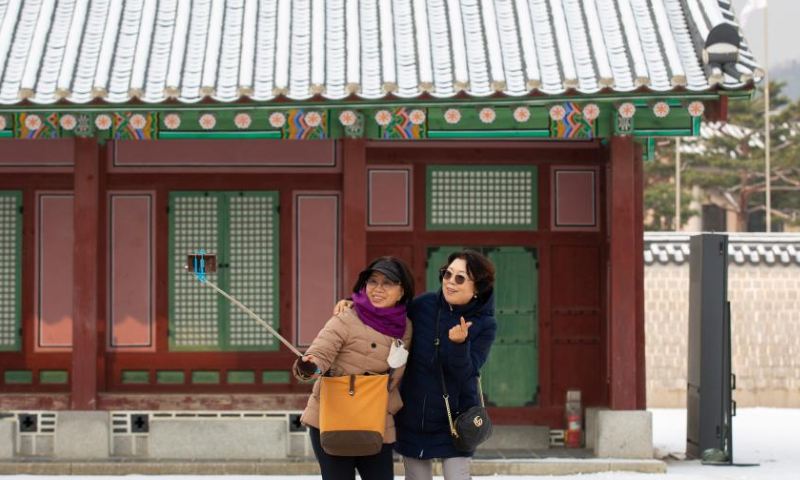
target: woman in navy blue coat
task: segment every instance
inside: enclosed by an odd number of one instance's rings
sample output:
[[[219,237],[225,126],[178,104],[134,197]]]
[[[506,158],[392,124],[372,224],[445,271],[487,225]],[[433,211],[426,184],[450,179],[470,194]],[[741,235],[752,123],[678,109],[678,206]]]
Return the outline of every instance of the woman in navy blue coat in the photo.
[[[472,250],[464,250],[450,255],[447,264],[441,270],[441,290],[429,292],[413,299],[407,311],[414,325],[413,337],[409,358],[401,389],[403,407],[396,416],[397,441],[395,449],[403,455],[407,480],[432,479],[432,459],[440,457],[443,461],[445,480],[471,479],[469,471],[472,453],[456,450],[452,445],[435,346],[438,319],[439,358],[442,365],[453,417],[480,403],[478,396],[477,381],[479,371],[486,361],[496,335],[497,325],[494,316],[494,267],[485,256]]]

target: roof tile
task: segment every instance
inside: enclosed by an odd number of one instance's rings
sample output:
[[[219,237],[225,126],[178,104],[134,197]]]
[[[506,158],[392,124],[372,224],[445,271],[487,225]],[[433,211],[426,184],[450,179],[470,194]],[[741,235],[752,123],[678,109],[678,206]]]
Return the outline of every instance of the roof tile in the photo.
[[[763,75],[744,41],[738,63],[709,68],[700,59],[703,42],[714,25],[736,22],[729,2],[712,0],[246,0],[153,1],[67,0],[56,2],[37,0],[0,1],[0,104],[16,104],[24,99],[45,104],[64,99],[78,104],[98,99],[118,103],[137,97],[152,103],[174,98],[187,104],[208,97],[228,103],[245,96],[265,102],[281,95],[298,101],[318,96],[340,100],[353,93],[365,99],[381,99],[390,94],[409,99],[427,92],[438,98],[452,97],[462,90],[478,98],[500,92],[517,97],[533,93],[560,94],[572,89],[594,94],[606,88],[619,92],[630,92],[641,86],[661,92],[684,86],[691,91],[707,90],[719,82],[726,89],[746,88],[749,81]]]
[[[738,265],[751,264],[756,264],[791,266],[800,266],[800,234],[789,233],[777,234],[751,233],[729,233],[728,254],[731,262]],[[688,262],[690,254],[690,234],[682,233],[671,233],[649,232],[644,235],[644,262],[649,265],[656,263],[667,264],[671,263],[680,264]]]

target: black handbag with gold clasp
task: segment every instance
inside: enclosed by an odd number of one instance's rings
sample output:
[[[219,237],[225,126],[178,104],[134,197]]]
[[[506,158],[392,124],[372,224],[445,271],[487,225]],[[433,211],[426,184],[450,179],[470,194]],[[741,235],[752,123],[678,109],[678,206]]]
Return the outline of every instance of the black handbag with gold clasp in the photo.
[[[437,313],[435,346],[436,352],[436,359],[439,366],[440,376],[452,442],[457,451],[472,452],[482,443],[489,439],[492,434],[492,423],[485,406],[480,375],[477,376],[478,393],[481,404],[480,406],[473,406],[453,419],[449,403],[449,394],[447,390],[442,364],[439,355],[440,340],[439,335],[439,326],[440,312]]]

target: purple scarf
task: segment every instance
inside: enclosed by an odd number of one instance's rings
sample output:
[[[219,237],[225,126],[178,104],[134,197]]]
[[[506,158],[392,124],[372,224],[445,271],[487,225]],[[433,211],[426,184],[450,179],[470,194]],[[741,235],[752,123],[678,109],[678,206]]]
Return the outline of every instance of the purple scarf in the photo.
[[[405,305],[385,308],[376,307],[369,301],[363,289],[358,293],[353,293],[352,298],[357,315],[362,321],[366,325],[385,335],[395,338],[402,338],[405,332],[407,319],[407,310]]]

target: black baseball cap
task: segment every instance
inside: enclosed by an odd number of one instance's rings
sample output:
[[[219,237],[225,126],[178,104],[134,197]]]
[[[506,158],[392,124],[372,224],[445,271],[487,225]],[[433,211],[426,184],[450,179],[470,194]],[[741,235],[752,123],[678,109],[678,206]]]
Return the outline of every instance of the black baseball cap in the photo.
[[[402,275],[400,269],[396,266],[394,262],[387,260],[379,260],[373,265],[368,269],[364,272],[371,272],[375,271],[379,272],[383,274],[390,280],[397,283],[400,283]]]

